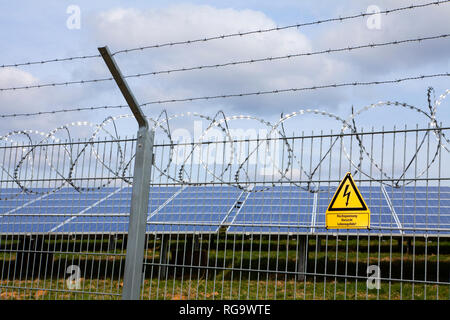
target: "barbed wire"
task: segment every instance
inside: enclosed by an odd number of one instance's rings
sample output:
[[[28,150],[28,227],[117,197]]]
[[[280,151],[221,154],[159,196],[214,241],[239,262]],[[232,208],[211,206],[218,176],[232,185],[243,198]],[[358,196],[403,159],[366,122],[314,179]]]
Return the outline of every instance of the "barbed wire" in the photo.
[[[372,13],[363,13],[341,17],[313,21],[311,22],[301,23],[271,28],[254,30],[250,31],[233,33],[216,36],[180,41],[138,47],[130,49],[125,49],[116,51],[112,55],[123,53],[127,53],[135,51],[140,51],[148,49],[158,48],[170,46],[183,45],[188,45],[201,42],[226,39],[226,38],[239,37],[256,34],[259,34],[296,28],[333,22],[340,22],[357,18],[375,15],[376,14],[390,14],[396,12],[421,8],[448,3],[450,0],[445,1],[437,1],[423,4],[406,6]]]
[[[389,14],[397,12],[422,8],[436,5],[447,4],[450,0],[446,0],[444,1],[436,1],[423,4],[413,5],[391,9],[387,9],[383,11],[370,13],[363,13],[341,17],[331,18],[309,22],[289,25],[278,27],[241,32],[226,34],[215,36],[181,41],[164,43],[151,45],[119,50],[111,54],[113,55],[155,48],[180,45],[188,45],[200,42],[204,42],[235,37],[240,37],[255,34],[259,34],[283,30],[327,23],[332,22],[340,22],[348,20],[380,14]],[[14,67],[34,65],[41,65],[50,63],[89,59],[102,57],[99,53],[91,55],[74,56],[65,58],[55,58],[16,63],[4,64],[0,65],[0,68]]]
[[[184,72],[198,70],[204,70],[208,69],[257,63],[264,62],[269,62],[300,57],[310,56],[357,50],[368,48],[375,48],[393,45],[398,45],[408,43],[422,42],[424,41],[442,39],[450,37],[450,34],[444,34],[440,35],[409,39],[389,41],[390,42],[371,43],[363,45],[345,47],[302,53],[291,54],[279,56],[233,61],[224,63],[204,65],[171,69],[127,75],[123,78],[134,78],[143,77],[151,75],[168,74],[178,72]],[[67,86],[77,84],[84,84],[95,83],[114,80],[111,76],[106,78],[104,78],[81,80],[60,82],[22,86],[4,88],[0,88],[0,92],[21,90],[28,89],[35,89],[48,87]]]
[[[76,112],[87,111],[92,111],[104,109],[117,109],[126,108],[129,106],[127,105],[103,105],[105,106],[86,107],[82,107],[67,109],[63,109],[48,111],[43,111],[26,113],[22,113],[6,114],[0,115],[0,118],[23,117],[29,117],[33,116],[46,115],[64,113]]]
[[[273,94],[292,92],[296,92],[316,90],[330,88],[351,87],[377,85],[388,84],[394,84],[407,81],[420,80],[431,78],[444,77],[450,76],[450,73],[443,73],[415,76],[407,77],[390,80],[371,81],[363,82],[350,82],[330,84],[306,87],[277,89],[261,91],[226,94],[210,96],[193,97],[174,99],[159,100],[151,101],[140,104],[141,107],[150,105],[180,102],[190,102],[202,100],[208,100],[232,98]],[[44,111],[28,113],[24,113],[4,114],[0,115],[0,118],[21,117],[71,112],[90,111],[105,109],[118,109],[127,107],[127,105],[104,105],[106,106],[84,107],[48,111]]]
[[[23,90],[32,89],[37,89],[41,88],[50,87],[67,86],[77,84],[84,84],[101,82],[113,80],[112,76],[107,78],[92,79],[84,80],[79,80],[60,82],[49,83],[32,85],[24,86],[12,87],[4,88],[0,88],[0,92],[11,91]]]
[[[61,58],[56,58],[44,60],[31,61],[27,62],[17,63],[6,64],[0,65],[0,68],[17,67],[21,66],[38,65],[46,64],[56,62],[73,61],[78,60],[82,60],[101,57],[101,55],[100,54],[96,54],[94,55],[74,56],[73,57]]]
[[[204,65],[174,69],[165,70],[150,72],[136,74],[125,76],[127,78],[140,77],[150,75],[167,74],[177,72],[189,71],[223,67],[262,62],[267,62],[287,59],[325,54],[357,50],[367,48],[374,48],[392,45],[397,45],[407,43],[419,42],[439,39],[448,38],[450,34],[441,34],[443,35],[424,37],[412,39],[400,40],[378,43],[373,43],[362,45],[345,47],[300,53],[261,58],[256,58],[244,60],[232,61],[224,63]]]
[[[386,84],[399,83],[407,81],[417,80],[421,80],[429,78],[446,77],[450,76],[450,73],[438,73],[440,74],[423,75],[410,77],[400,78],[393,80],[372,81],[364,82],[351,82],[330,84],[306,87],[294,88],[290,88],[270,90],[250,92],[240,93],[227,94],[211,96],[193,97],[188,98],[172,99],[152,101],[141,104],[141,106],[145,106],[155,104],[159,104],[181,102],[191,102],[201,100],[208,100],[228,98],[238,97],[255,96],[261,95],[285,93],[290,92],[295,92],[315,90],[330,88],[365,86]]]
[[[359,174],[379,183],[396,188],[413,183],[427,172],[439,157],[441,150],[450,152],[445,144],[450,142],[445,138],[436,116],[436,109],[450,93],[448,89],[436,100],[431,102],[429,89],[428,94],[428,109],[394,101],[382,101],[365,106],[345,117],[317,109],[303,109],[281,116],[274,124],[259,117],[243,115],[227,116],[220,110],[213,117],[193,112],[188,112],[169,116],[165,110],[155,119],[148,117],[154,131],[160,130],[169,139],[169,154],[162,156],[160,162],[156,161],[153,165],[159,176],[154,176],[155,181],[162,177],[181,185],[197,185],[186,167],[198,160],[198,165],[203,166],[213,182],[234,186],[245,192],[261,192],[273,187],[277,183],[288,183],[310,192],[319,192],[316,175],[320,167],[340,139],[340,149],[348,160],[355,175]],[[0,137],[0,141],[11,147],[17,146],[21,151],[21,155],[6,167],[0,164],[0,171],[20,188],[16,195],[7,195],[10,199],[22,193],[33,194],[45,194],[58,191],[65,186],[70,186],[79,192],[86,192],[98,190],[107,186],[118,178],[131,185],[131,168],[134,152],[125,152],[119,134],[119,121],[133,117],[132,113],[113,117],[109,116],[102,122],[97,124],[86,121],[77,121],[60,126],[47,133],[34,130],[23,130],[13,131]],[[399,108],[412,111],[425,119],[428,126],[420,139],[416,132],[416,143],[411,156],[405,159],[405,166],[394,175],[377,162],[372,150],[365,147],[362,136],[363,130],[358,127],[356,119],[361,115],[379,108]],[[293,151],[294,137],[287,137],[283,126],[288,121],[308,114],[314,116],[330,118],[338,122],[341,127],[340,132],[330,136],[329,149],[323,152],[315,163],[303,164],[304,151]],[[198,118],[209,123],[196,141],[178,144],[172,136],[171,124],[174,120],[188,117]],[[108,177],[101,180],[97,186],[77,185],[78,174],[83,171],[81,159],[85,157],[85,153],[90,151],[94,157],[108,172]],[[259,153],[269,160],[279,178],[263,186],[258,186],[251,178],[249,161]],[[252,144],[249,139],[237,140],[232,132],[234,121],[253,121],[267,128],[266,135],[256,137]],[[60,181],[60,185],[52,189],[33,188],[33,181],[35,165],[47,165]],[[226,140],[216,137],[216,141],[223,153],[221,169],[217,169],[216,163],[208,163],[209,147],[213,142],[211,134],[216,127]],[[101,133],[108,139],[108,143],[117,144],[117,161],[110,161],[114,167],[104,162],[101,148],[94,147],[94,141],[102,142]],[[78,141],[79,147],[73,149],[70,128],[74,127],[84,127],[83,133],[87,133],[87,129],[92,128],[93,134],[84,141]],[[67,158],[64,162],[68,168],[52,163],[61,158],[47,155],[48,152],[40,152],[38,148],[47,149],[55,143]],[[421,150],[432,153],[420,167],[408,172],[414,176],[405,180],[404,177]],[[271,143],[279,141],[278,150],[285,157],[287,161],[276,162]],[[288,176],[295,168],[306,178],[298,180]],[[424,144],[432,133],[436,138],[436,151],[432,150],[429,140]],[[348,130],[355,139],[347,140],[350,145],[348,149],[344,140]],[[18,143],[14,136],[23,136],[29,144]],[[236,147],[241,142],[248,142],[245,148],[245,154],[242,158],[242,146]],[[156,145],[155,154],[162,152],[168,148]],[[356,161],[351,157],[357,148],[359,156]],[[65,133],[69,140],[65,142],[60,136]],[[368,160],[366,164],[367,169],[362,165],[364,158]],[[43,154],[43,162],[37,154]]]

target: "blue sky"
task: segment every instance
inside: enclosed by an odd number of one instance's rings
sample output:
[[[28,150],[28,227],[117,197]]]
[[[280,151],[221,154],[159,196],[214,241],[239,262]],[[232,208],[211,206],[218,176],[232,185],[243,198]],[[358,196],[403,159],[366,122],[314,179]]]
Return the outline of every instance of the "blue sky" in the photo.
[[[364,12],[373,4],[382,10],[411,4],[407,1],[197,1],[17,1],[0,3],[0,35],[3,45],[0,55],[0,64],[5,64],[71,56],[97,54],[97,46],[108,45],[112,51],[170,41],[176,41],[306,22]],[[343,82],[385,80],[417,75],[448,72],[450,64],[450,40],[446,38],[419,44],[409,44],[273,62],[131,79],[129,83],[140,102],[171,98],[178,98],[319,85]],[[380,29],[368,29],[366,19],[356,19],[341,23],[333,23],[202,44],[149,50],[115,56],[123,72],[127,74],[297,53],[403,39],[432,36],[449,33],[450,3],[434,7],[413,10],[380,17]],[[144,108],[147,115],[154,117],[165,109],[171,114],[195,110],[211,116],[221,109],[228,115],[247,114],[276,122],[280,115],[306,108],[325,110],[346,118],[352,106],[357,110],[369,104],[387,100],[405,102],[426,109],[426,89],[433,86],[438,96],[450,87],[448,78],[438,78],[393,85],[319,90],[275,95],[150,106]],[[113,81],[99,84],[0,92],[1,114],[32,112],[67,108],[125,104]],[[79,61],[0,69],[0,87],[5,87],[106,77],[110,75],[100,58]],[[98,123],[108,116],[129,113],[126,109],[95,112],[85,112],[34,117],[1,119],[1,135],[13,130],[30,129],[48,131],[67,122],[78,121],[90,121]],[[398,108],[378,108],[359,117],[357,124],[364,127],[427,126],[427,120],[416,113]],[[340,124],[320,116],[297,117],[286,126],[289,131],[339,130]],[[68,5],[78,5],[81,13],[81,29],[69,30],[65,24],[69,16],[66,12]],[[121,135],[132,135],[136,128],[133,122],[126,120],[120,128]],[[444,122],[450,115],[445,102],[438,111],[439,120]],[[188,119],[177,124],[193,131],[192,121]],[[242,127],[250,127],[255,124],[242,121]]]

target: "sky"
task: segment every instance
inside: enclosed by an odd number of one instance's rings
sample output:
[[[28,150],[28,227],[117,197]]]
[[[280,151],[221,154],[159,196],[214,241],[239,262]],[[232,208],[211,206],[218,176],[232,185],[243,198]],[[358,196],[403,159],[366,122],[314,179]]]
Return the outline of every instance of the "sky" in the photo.
[[[0,35],[2,46],[0,53],[0,65],[84,55],[96,55],[98,47],[107,45],[112,52],[124,49],[297,24],[357,14],[376,8],[383,10],[411,5],[410,1],[365,0],[321,1],[129,1],[108,0],[88,1],[21,1],[0,2]],[[194,71],[129,78],[128,83],[139,103],[151,101],[316,86],[338,83],[388,80],[425,74],[446,73],[450,68],[450,38],[443,39],[295,58]],[[434,36],[449,33],[450,3],[378,16],[375,20],[367,17],[239,37],[117,54],[115,58],[124,75],[294,54],[375,43]],[[352,111],[380,101],[400,101],[428,111],[427,88],[433,87],[437,97],[450,88],[448,76],[388,85],[336,88],[202,101],[156,104],[142,107],[147,116],[157,118],[164,109],[169,116],[189,112],[198,112],[211,118],[220,110],[228,116],[245,115],[275,123],[284,115],[304,109],[322,110],[346,119]],[[114,81],[0,92],[0,115],[110,105],[126,104]],[[111,77],[101,57],[89,59],[14,67],[0,68],[0,88]],[[0,118],[0,136],[15,130],[35,130],[46,132],[65,124],[75,122],[100,123],[106,118],[130,113],[126,108],[26,117]],[[355,120],[359,128],[427,127],[429,120],[423,114],[400,107],[378,107],[361,114]],[[324,115],[308,114],[298,116],[285,122],[287,133],[339,131],[343,124]],[[173,126],[193,133],[206,128],[209,121],[187,116],[171,122]],[[116,120],[119,136],[131,136],[138,127],[132,118]],[[254,118],[247,120],[235,120],[234,127],[244,129],[266,127]],[[437,111],[438,120],[448,125],[449,113],[448,102],[444,102]],[[74,136],[88,136],[93,130],[91,126],[73,128]],[[79,13],[74,19],[74,6]],[[429,1],[414,1],[417,5]]]

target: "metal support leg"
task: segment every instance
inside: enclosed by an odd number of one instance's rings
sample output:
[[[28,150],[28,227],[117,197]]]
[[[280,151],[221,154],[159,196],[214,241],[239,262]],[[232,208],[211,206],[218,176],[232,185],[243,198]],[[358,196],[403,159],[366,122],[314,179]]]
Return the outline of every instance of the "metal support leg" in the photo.
[[[409,237],[407,240],[407,249],[406,251],[409,255],[412,251],[412,238]]]
[[[167,272],[168,268],[167,269],[168,257],[168,250],[169,236],[167,235],[163,235],[161,239],[161,253],[160,264],[161,262],[160,271],[160,279],[165,279],[166,277]]]
[[[298,246],[297,259],[297,281],[301,281],[305,280],[306,265],[307,253],[307,247],[306,236],[299,236],[298,241],[299,241]]]
[[[199,237],[199,235],[194,235],[193,238],[194,243],[193,248],[194,248],[194,252],[196,252],[200,250]]]
[[[109,234],[108,241],[108,251],[115,251],[117,242],[117,235],[111,234],[110,236]]]

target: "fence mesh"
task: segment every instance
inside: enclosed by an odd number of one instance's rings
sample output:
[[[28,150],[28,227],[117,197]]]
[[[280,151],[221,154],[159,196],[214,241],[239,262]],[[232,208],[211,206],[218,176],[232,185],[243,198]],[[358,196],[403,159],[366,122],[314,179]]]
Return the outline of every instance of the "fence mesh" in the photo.
[[[155,142],[147,224],[147,233],[141,292],[142,299],[450,299],[450,176],[448,168],[449,157],[447,139],[449,128],[401,129],[285,136],[279,132],[243,139],[224,134],[219,137],[203,136],[197,140]],[[4,141],[0,149],[1,165],[0,182],[0,245],[1,255],[0,298],[5,299],[119,299],[122,292],[132,185],[135,139],[60,141],[47,139],[37,143]],[[336,188],[346,172],[351,172],[360,191],[371,211],[371,230],[325,229],[325,212]]]

